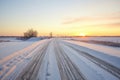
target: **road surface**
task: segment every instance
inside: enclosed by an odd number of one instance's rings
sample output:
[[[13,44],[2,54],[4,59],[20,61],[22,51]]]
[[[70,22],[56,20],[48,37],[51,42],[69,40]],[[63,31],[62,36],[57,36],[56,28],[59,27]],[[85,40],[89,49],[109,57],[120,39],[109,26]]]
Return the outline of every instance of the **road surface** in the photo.
[[[25,67],[21,68],[19,72],[19,70],[19,69],[17,70],[18,72],[14,73],[14,75],[12,74],[8,74],[7,77],[5,73],[1,78],[0,76],[1,80],[120,80],[120,68],[119,68],[112,64],[108,62],[98,58],[93,55],[89,54],[89,52],[87,51],[85,52],[80,50],[79,47],[79,45],[77,48],[73,46],[73,44],[66,42],[60,39],[54,38],[56,39],[50,39],[45,42],[44,43],[43,45],[39,47],[40,43],[37,48],[33,48],[37,50],[33,53],[32,52],[32,57],[30,61],[27,63],[26,63]],[[10,72],[9,70],[8,72]],[[29,61],[29,58],[28,59]],[[12,70],[12,67],[11,68]]]

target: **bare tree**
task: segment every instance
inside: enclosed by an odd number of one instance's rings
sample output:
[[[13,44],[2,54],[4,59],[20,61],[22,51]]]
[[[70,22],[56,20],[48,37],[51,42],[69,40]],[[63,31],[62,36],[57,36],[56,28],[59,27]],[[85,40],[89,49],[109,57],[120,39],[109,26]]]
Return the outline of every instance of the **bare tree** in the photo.
[[[36,30],[30,29],[24,33],[24,37],[26,38],[37,37],[37,33],[38,34]]]

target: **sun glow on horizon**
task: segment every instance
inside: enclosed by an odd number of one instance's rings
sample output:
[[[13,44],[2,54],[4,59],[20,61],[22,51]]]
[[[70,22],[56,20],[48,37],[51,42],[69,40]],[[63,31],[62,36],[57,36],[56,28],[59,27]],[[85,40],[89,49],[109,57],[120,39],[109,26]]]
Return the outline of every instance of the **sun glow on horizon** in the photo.
[[[119,10],[120,4],[120,0],[103,0],[105,1],[97,0],[72,0],[62,0],[53,0],[49,2],[46,1],[48,0],[11,0],[13,1],[7,0],[0,0],[0,12],[1,10],[0,19],[0,36],[23,36],[25,31],[31,28],[32,28],[38,32],[38,36],[49,36],[49,33],[52,32],[53,34],[53,36],[82,36],[80,37],[87,36],[120,36],[120,8]],[[87,7],[86,5],[87,3]]]
[[[87,35],[84,33],[80,33],[79,36],[85,37]]]

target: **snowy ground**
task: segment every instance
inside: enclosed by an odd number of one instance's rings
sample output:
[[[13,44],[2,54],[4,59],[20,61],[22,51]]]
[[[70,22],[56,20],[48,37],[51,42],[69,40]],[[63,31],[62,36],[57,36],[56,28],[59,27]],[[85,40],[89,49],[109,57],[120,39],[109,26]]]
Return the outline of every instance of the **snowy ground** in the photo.
[[[68,40],[70,41],[65,40],[68,42],[76,44],[81,46],[84,47],[98,51],[106,54],[118,57],[120,57],[120,47],[114,47],[101,45],[97,44],[92,44],[83,42]]]
[[[16,37],[0,37],[0,41],[1,41],[5,42],[3,41],[15,42],[21,41],[22,40],[17,40]]]
[[[52,39],[47,39],[39,41],[34,42],[34,38],[32,43],[28,43],[29,41],[22,42],[25,44],[23,44],[20,42],[13,43],[16,45],[10,44],[8,41],[5,45],[4,49],[1,54],[8,54],[6,55],[1,57],[0,62],[0,80],[120,80],[120,63],[119,65],[120,59],[120,50],[119,48],[107,47],[102,45],[92,44],[74,41],[67,40],[54,38]],[[9,49],[9,47],[8,46],[12,47],[10,50],[13,49],[13,53],[9,53],[9,54],[5,51]],[[14,50],[14,48],[19,48],[19,50]],[[21,47],[21,45],[26,45],[23,47]],[[0,48],[0,52],[2,49],[3,48]],[[33,39],[29,40],[32,41],[32,40]]]
[[[0,40],[5,41],[9,41],[7,42],[0,42],[0,60],[5,57],[11,55],[9,54],[14,54],[14,52],[16,52],[28,46],[29,46],[35,42],[41,39],[39,38],[31,38],[25,41],[19,40],[18,40],[15,38],[0,38]]]
[[[77,38],[73,37],[72,39],[81,40],[89,40],[102,41],[106,41],[113,42],[120,43],[120,37],[78,37],[80,38],[76,37]],[[70,39],[72,38],[67,38]]]

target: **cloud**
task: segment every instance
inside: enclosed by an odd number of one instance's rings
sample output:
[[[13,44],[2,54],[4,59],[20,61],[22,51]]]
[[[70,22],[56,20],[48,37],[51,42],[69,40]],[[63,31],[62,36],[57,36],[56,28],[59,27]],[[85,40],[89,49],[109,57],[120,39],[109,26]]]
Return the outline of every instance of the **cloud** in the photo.
[[[99,24],[98,26],[111,27],[115,28],[116,27],[120,27],[120,22],[116,23],[112,23],[104,24]]]
[[[62,24],[68,24],[79,23],[77,22],[81,23],[84,22],[85,23],[92,22],[90,23],[99,22],[106,22],[111,21],[109,22],[114,21],[112,22],[116,21],[120,21],[120,16],[115,16],[117,17],[86,17],[76,18],[72,18],[63,20]]]
[[[90,30],[97,28],[97,29],[100,28],[105,29],[106,27],[109,31],[110,27],[111,29],[115,28],[118,29],[116,28],[120,29],[120,22],[116,22],[118,23],[105,23],[95,24],[91,24],[87,25],[89,24],[84,25],[72,26],[68,28],[73,29],[78,29],[76,30],[81,29],[92,29]]]
[[[68,19],[63,21],[62,25],[63,24],[69,24],[79,22],[88,21],[92,19],[88,17],[83,17],[81,18],[70,18],[68,21]]]
[[[84,25],[84,27],[102,27],[115,28],[120,27],[120,22],[116,23],[106,23],[96,24]]]

